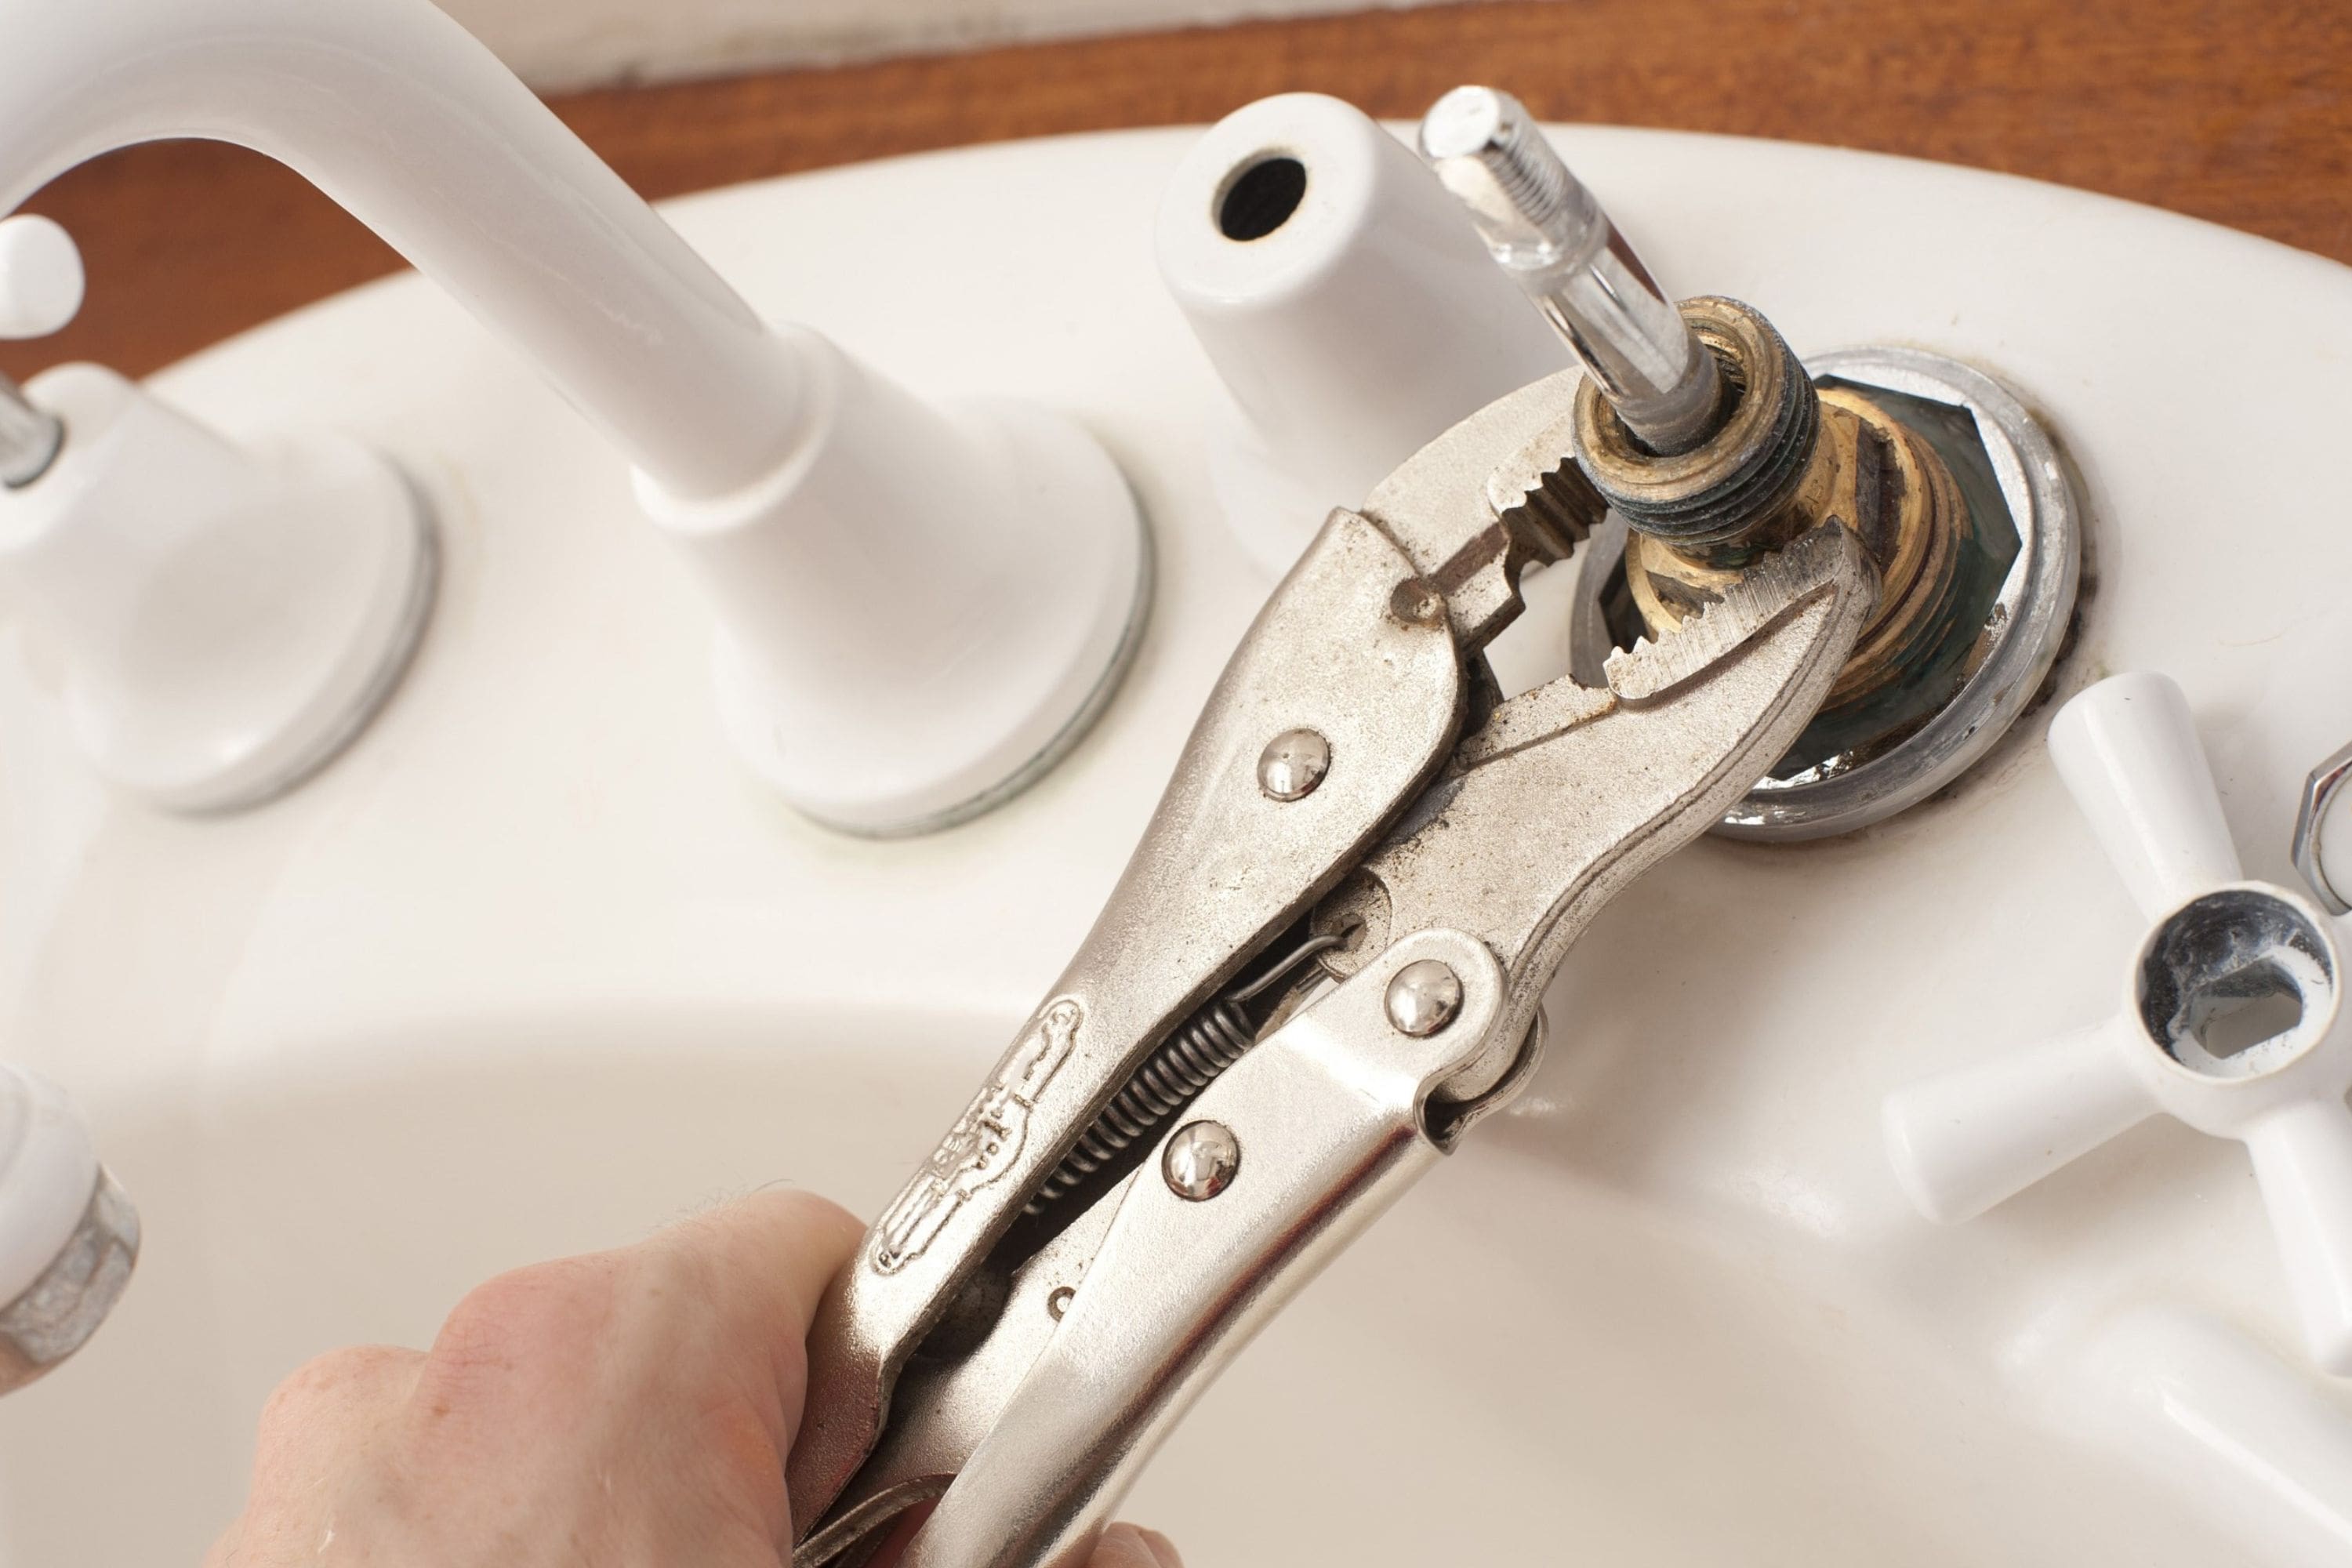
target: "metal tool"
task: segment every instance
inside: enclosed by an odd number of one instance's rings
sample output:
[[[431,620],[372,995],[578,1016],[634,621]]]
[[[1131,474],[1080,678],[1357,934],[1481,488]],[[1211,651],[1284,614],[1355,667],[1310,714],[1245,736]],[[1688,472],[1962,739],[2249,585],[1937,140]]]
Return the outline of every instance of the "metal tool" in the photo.
[[[1969,507],[1934,446],[1853,388],[1820,388],[1763,313],[1740,301],[1704,296],[1675,305],[1514,96],[1471,85],[1445,94],[1424,118],[1421,145],[1438,176],[1462,201],[1498,265],[1531,296],[1590,371],[1575,428],[1579,467],[1598,495],[1628,521],[1627,582],[1644,625],[1653,634],[1670,629],[1735,581],[1755,556],[1834,516],[1857,533],[1873,555],[1885,588],[1874,618],[1828,705],[1839,731],[1868,738],[1913,726],[1943,695],[1936,681],[1904,702],[1905,689],[1961,658],[1984,616],[1964,588],[1963,563],[1973,558]]]
[[[1076,1563],[1154,1446],[1251,1332],[1476,1121],[1511,1097],[1537,1058],[1538,999],[1570,945],[1612,894],[1717,820],[1805,726],[1829,690],[1873,606],[1877,576],[1853,534],[1832,522],[1790,542],[1669,637],[1612,654],[1603,688],[1563,679],[1501,702],[1479,650],[1518,613],[1521,570],[1567,556],[1595,518],[1571,477],[1570,435],[1580,372],[1567,371],[1499,400],[1438,438],[1375,489],[1361,510],[1337,510],[1244,638],[1212,694],[1142,842],[1084,945],[970,1105],[835,1282],[814,1331],[808,1410],[789,1465],[803,1567],[862,1561],[911,1506],[939,1500],[905,1561],[922,1567]]]
[[[1723,825],[1736,837],[1790,839],[1848,831],[1897,812],[1949,784],[2033,699],[2068,627],[2077,574],[2071,501],[2051,443],[2016,401],[1969,367],[1915,350],[1851,350],[1806,364],[1755,306],[1713,296],[1674,302],[1517,98],[1491,88],[1465,85],[1444,95],[1423,119],[1420,145],[1437,177],[1460,201],[1496,263],[1539,308],[1589,370],[1573,428],[1579,469],[1598,498],[1630,528],[1622,573],[1633,613],[1653,637],[1672,629],[1740,578],[1755,557],[1834,517],[1858,534],[1882,578],[1879,604],[1816,722]]]

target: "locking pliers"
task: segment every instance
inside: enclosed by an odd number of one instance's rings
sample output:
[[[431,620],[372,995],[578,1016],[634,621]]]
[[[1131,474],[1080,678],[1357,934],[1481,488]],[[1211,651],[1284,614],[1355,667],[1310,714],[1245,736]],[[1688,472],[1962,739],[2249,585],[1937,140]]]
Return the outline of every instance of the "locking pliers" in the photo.
[[[1145,1458],[1247,1338],[1464,1133],[1526,1082],[1540,1047],[1539,998],[1570,946],[1614,892],[1717,820],[1799,737],[1847,659],[1878,591],[1874,569],[1849,529],[1832,520],[1765,558],[1680,630],[1609,656],[1604,687],[1564,678],[1501,701],[1480,651],[1520,610],[1520,573],[1569,555],[1595,515],[1570,461],[1578,371],[1567,371],[1491,404],[1414,455],[1354,510],[1338,510],[1264,608],[1211,694],[1143,839],[1077,954],[934,1152],[876,1224],[818,1312],[806,1414],[788,1469],[801,1535],[794,1568],[862,1562],[910,1507],[938,1500],[904,1561],[926,1568],[1066,1568],[1081,1562]]]

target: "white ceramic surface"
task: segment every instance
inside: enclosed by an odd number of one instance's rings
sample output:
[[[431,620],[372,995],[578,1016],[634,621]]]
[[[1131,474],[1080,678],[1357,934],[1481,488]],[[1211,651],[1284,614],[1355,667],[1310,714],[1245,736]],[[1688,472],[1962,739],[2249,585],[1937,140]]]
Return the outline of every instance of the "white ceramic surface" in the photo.
[[[1133,499],[1111,458],[1078,426],[1042,411],[996,403],[940,409],[772,309],[755,309],[490,53],[427,0],[316,5],[308,0],[0,0],[0,214],[74,163],[143,140],[201,135],[266,152],[312,180],[515,347],[635,463],[640,503],[703,582],[718,622],[717,688],[729,731],[757,773],[814,817],[859,833],[913,834],[971,815],[1022,787],[1086,730],[1130,656],[1150,563]],[[392,519],[306,571],[277,540],[249,566],[222,527],[184,551],[182,595],[225,620],[318,615],[299,603],[324,578],[365,600],[413,605],[417,571],[385,566],[407,496],[380,475],[370,505]],[[156,437],[163,421],[116,419],[100,462],[58,461],[63,503],[16,487],[0,493],[0,535],[154,522],[155,491],[184,486],[205,502],[230,462],[218,444]],[[97,706],[136,740],[97,752],[103,768],[178,805],[241,805],[250,791],[200,773],[163,730],[195,728],[181,691]],[[266,714],[315,708],[305,665],[385,666],[383,650],[341,626],[268,683]],[[247,463],[235,513],[295,515],[339,498]],[[37,228],[15,227],[6,239],[12,297],[50,292],[13,278]],[[318,755],[316,724],[246,750]],[[321,715],[332,741],[352,731],[363,706]],[[255,579],[235,595],[186,586],[237,574]],[[59,574],[9,584],[50,600]],[[255,727],[247,723],[205,743],[233,751]],[[20,298],[6,316],[41,316]]]
[[[259,1402],[306,1355],[352,1340],[423,1341],[463,1289],[502,1266],[627,1238],[705,1200],[768,1180],[803,1181],[871,1214],[921,1155],[1076,940],[1140,827],[1199,701],[1267,584],[1218,519],[1202,464],[1212,372],[1152,272],[1153,209],[1193,134],[1176,131],[974,150],[711,195],[671,209],[683,232],[762,310],[792,309],[882,369],[929,392],[1024,395],[1077,415],[1126,464],[1161,542],[1157,615],[1129,685],[1063,767],[1003,811],[926,841],[870,844],[809,827],[740,773],[702,700],[707,622],[678,567],[634,512],[623,461],[445,296],[404,278],[304,312],[171,372],[163,386],[234,435],[324,421],[396,454],[431,489],[449,547],[444,603],[414,670],[376,727],[301,792],[231,821],[178,821],[101,795],[67,743],[37,664],[0,663],[0,1047],[73,1091],[147,1221],[142,1270],[116,1317],[72,1364],[0,1406],[0,1537],[8,1563],[190,1562],[236,1503]],[[2337,1563],[2352,1547],[2352,1400],[2306,1363],[2243,1152],[2154,1121],[1957,1231],[1916,1217],[1881,1155],[1876,1104],[1890,1088],[1978,1058],[1988,1039],[2103,1011],[2139,920],[2043,755],[2037,714],[1958,794],[1856,838],[1790,849],[1702,842],[1619,899],[1570,958],[1552,1000],[1553,1053],[1513,1113],[1489,1123],[1251,1348],[1164,1451],[1131,1506],[1206,1564],[1593,1560],[1658,1566]],[[2352,540],[2311,468],[2212,449],[2334,450],[2352,340],[2352,273],[2316,258],[2164,215],[2040,185],[1846,153],[1625,131],[1572,130],[1563,148],[1634,240],[1683,284],[1761,303],[1802,353],[1864,340],[1911,342],[1987,363],[2048,416],[2081,474],[2095,558],[2066,689],[2113,668],[2162,669],[2187,689],[2249,874],[2287,882],[2287,836],[2304,773],[2352,733]],[[929,252],[901,243],[909,212],[955,238],[959,288],[939,293]],[[2260,400],[2198,395],[2197,377],[2281,389]]]

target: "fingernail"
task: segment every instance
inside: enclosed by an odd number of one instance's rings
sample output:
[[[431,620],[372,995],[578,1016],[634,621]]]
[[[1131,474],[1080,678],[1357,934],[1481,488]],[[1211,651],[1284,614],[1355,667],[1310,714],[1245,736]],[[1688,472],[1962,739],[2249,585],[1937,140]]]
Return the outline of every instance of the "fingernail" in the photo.
[[[1152,1546],[1146,1532],[1129,1523],[1116,1522],[1105,1529],[1089,1561],[1088,1568],[1165,1568],[1173,1558],[1164,1557]]]
[[[1139,1536],[1156,1561],[1158,1568],[1182,1568],[1181,1559],[1171,1541],[1164,1534],[1153,1530],[1144,1529],[1139,1531]]]

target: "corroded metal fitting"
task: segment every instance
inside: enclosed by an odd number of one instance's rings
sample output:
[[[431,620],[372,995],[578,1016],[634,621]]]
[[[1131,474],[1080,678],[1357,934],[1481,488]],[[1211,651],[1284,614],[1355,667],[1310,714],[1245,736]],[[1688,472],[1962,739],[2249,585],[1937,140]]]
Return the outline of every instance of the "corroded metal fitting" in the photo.
[[[1661,455],[1636,440],[1597,381],[1587,381],[1576,396],[1576,464],[1634,531],[1664,542],[1705,566],[1742,566],[1809,528],[1804,501],[1822,487],[1816,457],[1822,406],[1803,366],[1767,320],[1737,300],[1701,298],[1682,300],[1682,318],[1716,362],[1729,395],[1713,436],[1688,450]]]
[[[1732,401],[1714,436],[1689,452],[1664,457],[1642,449],[1590,382],[1578,399],[1576,423],[1579,464],[1595,488],[1634,530],[1626,552],[1627,586],[1650,634],[1659,635],[1720,597],[1756,557],[1833,518],[1855,531],[1882,575],[1881,601],[1827,701],[1832,710],[1864,701],[1945,652],[1956,632],[1960,560],[1972,523],[1958,485],[1936,450],[1866,395],[1849,388],[1818,389],[1778,332],[1757,311],[1735,300],[1703,297],[1684,302],[1685,319],[1720,363]]]
[[[1694,334],[1717,361],[1728,394],[1713,434],[1683,453],[1661,454],[1647,448],[1627,427],[1596,380],[1587,380],[1576,403],[1575,433],[1579,465],[1598,490],[1637,532],[1660,540],[1706,566],[1738,567],[1810,527],[1800,491],[1819,490],[1821,476],[1814,474],[1820,412],[1812,384],[1791,350],[1761,314],[1733,300],[1700,296],[1679,307]]]
[[[1835,431],[1841,467],[1876,475],[1837,491],[1841,501],[1851,492],[1857,501],[1852,521],[1882,574],[1881,600],[1825,704],[1834,709],[1869,698],[1908,673],[1933,664],[1956,630],[1961,606],[1959,563],[1974,524],[1958,482],[1939,455],[1920,437],[1861,392],[1841,387],[1822,389],[1825,430]],[[1875,505],[1863,487],[1875,489]]]

